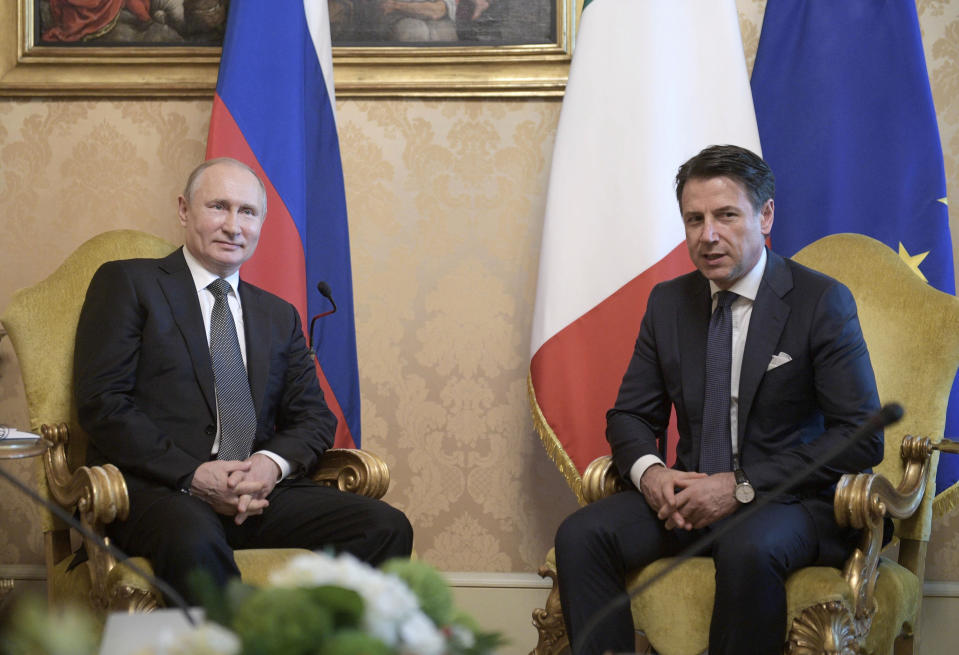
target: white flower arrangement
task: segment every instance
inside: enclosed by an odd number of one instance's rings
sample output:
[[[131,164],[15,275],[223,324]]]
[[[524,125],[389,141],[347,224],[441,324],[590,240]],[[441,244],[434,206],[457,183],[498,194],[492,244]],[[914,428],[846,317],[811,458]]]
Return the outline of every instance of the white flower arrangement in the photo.
[[[339,586],[356,591],[364,601],[363,621],[365,630],[399,652],[421,655],[443,655],[447,642],[434,624],[420,609],[417,597],[404,582],[394,575],[384,573],[361,562],[351,555],[344,553],[334,557],[313,553],[296,557],[285,566],[269,575],[270,585],[280,587],[299,587],[329,585]]]
[[[336,556],[313,553],[298,556],[270,575],[268,587],[259,590],[237,583],[219,595],[229,608],[227,615],[186,630],[166,633],[143,651],[149,655],[239,655],[243,653],[330,653],[334,655],[368,652],[402,655],[484,655],[493,651],[500,643],[499,635],[479,631],[471,619],[455,610],[449,588],[436,571],[424,563],[395,560],[385,565],[391,572],[377,570],[347,554]],[[338,628],[333,621],[322,628],[312,610],[330,610],[332,616],[345,612],[353,617]],[[337,640],[341,630],[353,635],[344,641]],[[363,635],[360,646],[355,640],[357,633]],[[343,593],[353,600],[344,600]]]

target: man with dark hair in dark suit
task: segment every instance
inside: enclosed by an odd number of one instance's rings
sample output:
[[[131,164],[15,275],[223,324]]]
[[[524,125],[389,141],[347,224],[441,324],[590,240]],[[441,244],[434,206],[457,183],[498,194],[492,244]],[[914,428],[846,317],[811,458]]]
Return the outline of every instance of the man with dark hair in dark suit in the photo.
[[[584,639],[580,653],[634,650],[633,622],[624,589],[626,573],[680,550],[848,436],[879,406],[875,380],[851,292],[839,282],[765,249],[774,214],[774,178],[767,164],[753,152],[734,146],[710,146],[681,166],[675,183],[689,254],[697,271],[656,286],[651,293],[636,344],[614,407],[607,414],[607,436],[617,470],[636,487],[580,509],[565,521],[556,536],[556,553],[563,610],[571,640]],[[709,654],[782,654],[786,616],[785,580],[792,571],[813,564],[838,566],[850,553],[857,533],[838,527],[833,517],[832,492],[842,473],[865,471],[883,458],[883,435],[879,432],[850,446],[842,456],[808,477],[789,495],[774,500],[736,530],[718,540],[710,550],[716,566],[716,592],[709,637]],[[668,469],[662,460],[671,407],[675,409],[679,436],[675,466]],[[586,635],[579,634],[594,612],[619,599],[616,611]]]
[[[184,246],[165,258],[116,261],[102,265],[91,281],[78,324],[75,355],[76,394],[80,423],[90,438],[87,457],[89,464],[113,463],[123,472],[130,496],[129,520],[109,525],[108,533],[124,552],[149,557],[157,574],[193,602],[188,576],[194,568],[203,568],[219,585],[240,574],[233,557],[233,548],[332,547],[376,564],[392,556],[409,556],[413,532],[404,514],[385,503],[317,485],[305,477],[323,452],[332,446],[336,420],[325,403],[296,310],[284,300],[240,280],[239,268],[254,253],[266,212],[266,189],[251,169],[236,160],[223,158],[207,161],[194,171],[178,201],[179,220],[184,232]]]

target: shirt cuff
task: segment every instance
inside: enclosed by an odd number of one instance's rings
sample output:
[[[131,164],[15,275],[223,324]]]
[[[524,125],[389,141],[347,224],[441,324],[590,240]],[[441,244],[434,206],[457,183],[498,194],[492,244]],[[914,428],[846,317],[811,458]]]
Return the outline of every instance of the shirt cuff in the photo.
[[[636,460],[630,469],[629,474],[630,479],[638,491],[641,489],[640,485],[640,481],[643,475],[649,467],[656,465],[666,466],[661,459],[655,455],[645,455]]]
[[[292,469],[291,464],[284,458],[271,451],[265,450],[260,450],[253,454],[261,454],[268,457],[277,464],[280,469],[280,474],[277,480],[278,483],[289,476]]]

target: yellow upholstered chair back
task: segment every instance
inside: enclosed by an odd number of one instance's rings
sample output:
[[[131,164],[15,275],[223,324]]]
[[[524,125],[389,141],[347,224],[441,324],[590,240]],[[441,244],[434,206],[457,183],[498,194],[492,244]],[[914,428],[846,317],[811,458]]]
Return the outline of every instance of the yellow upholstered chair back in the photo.
[[[934,289],[893,251],[880,242],[859,234],[838,234],[821,239],[795,254],[795,260],[844,282],[855,297],[866,342],[869,349],[881,402],[899,402],[906,410],[903,420],[885,430],[885,458],[875,471],[894,481],[902,479],[904,463],[899,453],[903,437],[909,434],[925,436],[937,441],[942,440],[949,394],[959,360],[959,299]],[[897,537],[928,541],[932,520],[932,500],[936,492],[934,482],[939,453],[934,453],[925,497],[919,511],[896,527]]]
[[[16,292],[2,319],[19,361],[28,407],[31,430],[37,432],[42,425],[68,424],[70,432],[69,457],[72,469],[84,463],[87,436],[79,429],[73,393],[73,361],[76,327],[89,282],[97,269],[106,261],[142,257],[163,257],[173,251],[173,245],[155,236],[132,230],[117,230],[101,234],[82,244],[47,278],[33,286]],[[49,514],[45,520],[44,532],[52,527]],[[46,493],[46,485],[40,484],[39,489]],[[39,479],[44,480],[41,466]]]

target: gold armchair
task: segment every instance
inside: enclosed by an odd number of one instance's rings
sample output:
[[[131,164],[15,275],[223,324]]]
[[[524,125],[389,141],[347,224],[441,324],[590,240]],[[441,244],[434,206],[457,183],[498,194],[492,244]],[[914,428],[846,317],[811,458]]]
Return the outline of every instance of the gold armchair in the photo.
[[[872,474],[844,475],[837,488],[834,505],[837,522],[864,530],[861,542],[842,570],[813,566],[796,572],[787,581],[787,654],[801,655],[824,653],[913,653],[918,651],[918,624],[926,550],[931,530],[937,451],[959,452],[959,444],[942,439],[949,392],[959,364],[959,299],[933,289],[886,246],[863,235],[843,234],[826,237],[802,250],[794,259],[841,280],[853,292],[883,402],[899,401],[907,411],[902,422],[885,430],[885,458]],[[716,572],[711,558],[693,557],[631,601],[634,625],[661,655],[694,655],[706,651]],[[562,653],[568,645],[559,604],[555,563],[551,550],[540,573],[555,580],[544,610],[533,611],[540,639],[533,654]],[[609,457],[600,457],[589,465],[582,478],[583,495],[587,504],[625,488]],[[883,516],[894,516],[899,547],[897,561],[880,555]],[[670,563],[664,559],[633,573],[626,582],[630,589],[644,583]]]
[[[82,244],[51,276],[32,287],[16,292],[2,319],[20,362],[32,429],[40,432],[54,444],[42,459],[38,474],[39,491],[71,513],[76,512],[82,523],[101,536],[107,524],[127,518],[129,509],[126,485],[122,474],[114,465],[84,466],[87,437],[79,427],[72,391],[73,369],[73,346],[78,318],[89,281],[98,267],[108,260],[138,257],[164,257],[175,247],[156,237],[129,229],[104,233]],[[68,527],[46,511],[41,519],[45,540],[48,595],[51,604],[71,599],[90,604],[99,611],[148,611],[162,604],[161,595],[142,578],[94,544],[85,543],[88,560],[70,570],[74,547]],[[389,487],[389,470],[379,457],[361,450],[333,449],[326,453],[310,476],[317,482],[374,498],[381,498]],[[270,571],[302,551],[297,549],[236,550],[236,560],[245,582],[264,584]],[[148,560],[132,557],[132,563],[152,574]]]

